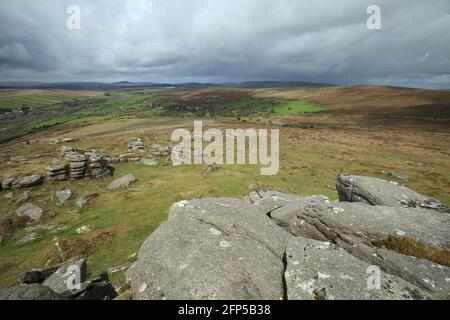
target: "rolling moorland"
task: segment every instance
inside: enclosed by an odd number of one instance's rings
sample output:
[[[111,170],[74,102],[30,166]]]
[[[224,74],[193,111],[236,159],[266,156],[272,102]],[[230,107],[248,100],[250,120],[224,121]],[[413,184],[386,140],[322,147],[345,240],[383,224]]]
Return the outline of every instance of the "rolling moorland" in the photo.
[[[133,159],[114,163],[114,177],[56,182],[28,188],[28,198],[44,212],[39,224],[16,218],[15,211],[21,204],[20,198],[26,189],[2,190],[0,198],[0,287],[13,286],[20,273],[35,268],[49,267],[61,263],[61,257],[55,245],[58,240],[66,259],[83,255],[87,257],[90,277],[110,269],[112,283],[123,284],[125,270],[136,258],[135,254],[149,235],[167,218],[168,210],[173,203],[185,199],[208,197],[241,197],[256,189],[268,189],[303,195],[321,194],[337,199],[335,187],[336,176],[343,172],[395,180],[423,194],[433,197],[450,206],[450,91],[413,89],[372,86],[316,86],[318,87],[240,88],[209,87],[193,88],[124,88],[112,90],[0,89],[0,177],[39,175],[46,176],[46,166],[61,160],[60,148],[70,146],[81,152],[96,150],[104,157]],[[177,128],[192,128],[194,119],[202,119],[206,128],[280,128],[280,172],[275,176],[259,176],[259,166],[222,166],[210,174],[205,174],[206,165],[172,167],[169,154],[151,152],[152,145],[169,146],[172,131]],[[137,177],[131,188],[109,191],[107,187],[113,179],[129,173]],[[60,204],[54,192],[71,188],[73,195],[68,204]],[[127,144],[132,137],[141,138],[145,149],[131,152]],[[80,209],[75,200],[87,195],[96,195]],[[157,163],[150,166],[134,159],[151,158]],[[32,228],[37,225],[63,226],[47,229]],[[32,233],[36,237],[31,241],[21,241]]]

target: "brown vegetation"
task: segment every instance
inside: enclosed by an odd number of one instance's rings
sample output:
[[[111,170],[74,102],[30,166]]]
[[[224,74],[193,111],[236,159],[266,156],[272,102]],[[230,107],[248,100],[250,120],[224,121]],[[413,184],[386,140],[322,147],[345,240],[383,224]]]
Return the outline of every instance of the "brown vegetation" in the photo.
[[[372,241],[372,245],[379,247],[385,247],[390,250],[396,251],[403,254],[413,256],[420,258],[426,259],[445,266],[450,266],[450,250],[443,248],[438,248],[430,246],[411,238],[404,236],[393,236],[383,240],[378,240]]]

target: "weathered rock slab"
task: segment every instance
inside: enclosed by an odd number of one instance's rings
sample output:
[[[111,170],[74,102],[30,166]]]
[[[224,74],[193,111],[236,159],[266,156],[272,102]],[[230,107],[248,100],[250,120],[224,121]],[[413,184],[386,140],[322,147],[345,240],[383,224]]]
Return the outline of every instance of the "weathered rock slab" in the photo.
[[[19,216],[26,216],[30,218],[32,220],[36,221],[40,220],[41,217],[44,211],[44,210],[36,206],[32,203],[28,202],[23,205],[16,210],[16,214]]]
[[[122,188],[128,187],[137,180],[136,179],[133,174],[127,174],[111,182],[108,187],[108,190],[114,190]]]
[[[29,175],[31,176],[26,176],[20,179],[15,180],[12,184],[12,188],[23,188],[36,186],[42,184],[43,180],[43,177],[39,175]]]
[[[384,300],[426,299],[430,297],[428,293],[398,277],[384,273],[365,262],[353,256],[344,250],[326,242],[320,242],[312,240],[297,238],[288,245],[286,251],[287,266],[285,273],[287,292],[287,298],[291,300]],[[374,277],[378,271],[380,281]]]
[[[43,285],[50,288],[55,292],[61,294],[71,291],[71,287],[76,283],[69,283],[72,279],[76,279],[75,275],[79,276],[78,280],[82,283],[85,281],[87,273],[87,265],[85,259],[80,259],[80,260],[68,263],[59,268],[44,281]]]
[[[358,176],[345,174],[340,174],[336,186],[338,191],[340,201],[357,202],[361,202],[373,205],[381,205],[395,207],[413,207],[430,209],[449,213],[450,211],[448,207],[437,200],[420,194],[396,182],[389,182],[378,178]]]
[[[0,289],[0,300],[61,300],[62,297],[49,288],[38,284],[22,285],[24,284],[18,286],[4,289]]]
[[[131,285],[136,299],[282,299],[284,295],[282,276],[284,271],[283,259],[285,244],[291,236],[277,226],[267,216],[263,215],[254,207],[243,200],[235,199],[194,199],[194,200],[178,202],[171,207],[169,220],[158,228],[147,240],[140,250],[138,261],[127,271],[127,277],[131,279]],[[265,266],[260,268],[255,266]]]

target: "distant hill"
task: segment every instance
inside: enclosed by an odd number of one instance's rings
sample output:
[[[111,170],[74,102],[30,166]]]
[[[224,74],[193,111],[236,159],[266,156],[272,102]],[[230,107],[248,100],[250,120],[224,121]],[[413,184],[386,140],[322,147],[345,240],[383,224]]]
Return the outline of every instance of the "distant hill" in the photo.
[[[51,89],[74,90],[86,90],[90,91],[95,90],[105,91],[112,90],[125,90],[149,88],[184,88],[189,89],[219,87],[232,88],[276,88],[311,87],[321,87],[334,86],[331,84],[296,81],[253,81],[221,83],[200,83],[196,82],[172,84],[168,83],[135,82],[122,81],[113,83],[89,82],[57,82],[53,83],[37,82],[0,82],[0,89]]]
[[[325,83],[304,82],[302,81],[245,81],[247,82],[233,83],[225,83],[220,85],[226,87],[250,88],[280,88],[287,87],[285,88],[302,87],[325,87],[334,86],[333,84]]]

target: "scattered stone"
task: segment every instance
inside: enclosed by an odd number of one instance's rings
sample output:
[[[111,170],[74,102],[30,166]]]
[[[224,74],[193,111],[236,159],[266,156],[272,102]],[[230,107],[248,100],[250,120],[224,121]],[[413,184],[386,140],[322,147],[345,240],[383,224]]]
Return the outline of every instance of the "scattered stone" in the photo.
[[[108,268],[108,274],[112,274],[123,271],[129,268],[131,264],[123,264],[125,265],[121,265],[113,267]]]
[[[87,274],[87,265],[84,259],[67,263],[60,267],[52,268],[45,270],[34,269],[29,272],[22,273],[19,279],[20,286],[6,289],[0,289],[0,299],[18,299],[65,300],[108,300],[115,299],[118,295],[113,285],[109,283],[108,273],[105,272],[95,277],[89,282],[84,282]]]
[[[123,153],[125,154],[120,154],[118,158],[120,163],[131,162],[135,162],[140,161],[141,157],[133,153]]]
[[[128,147],[129,149],[133,151],[137,151],[142,150],[144,149],[144,145],[142,139],[138,138],[132,138],[129,140]]]
[[[42,231],[48,231],[63,232],[68,230],[69,228],[67,225],[63,224],[47,224],[43,225],[38,225],[26,227],[25,229],[27,232]]]
[[[76,229],[76,231],[78,234],[82,234],[90,232],[93,229],[88,225],[84,225]]]
[[[444,212],[450,212],[450,208],[437,200],[420,194],[406,187],[394,182],[389,182],[381,179],[368,177],[357,176],[345,174],[339,175],[336,187],[338,191],[340,201],[357,202],[361,202],[373,205],[381,205],[399,207],[419,207]]]
[[[7,190],[7,189],[11,189],[13,184],[16,179],[13,177],[5,177],[2,182],[2,189]]]
[[[24,237],[16,242],[16,245],[21,245],[36,241],[37,240],[41,238],[37,232],[34,232]]]
[[[141,161],[144,165],[149,166],[154,166],[158,165],[158,161],[154,159],[144,158],[142,159],[141,160]]]
[[[108,190],[115,190],[121,188],[128,187],[137,180],[136,179],[133,174],[127,174],[113,181],[112,181],[108,187]]]
[[[60,205],[66,205],[71,197],[72,195],[72,190],[70,189],[66,189],[64,190],[60,190],[55,192],[55,194],[58,200]]]
[[[158,158],[162,157],[166,157],[170,155],[171,153],[172,146],[163,146],[159,144],[153,144],[150,148],[150,150],[149,151],[152,156]]]
[[[219,169],[219,165],[215,164],[217,163],[212,163],[214,164],[208,165],[208,166],[204,173],[206,175],[208,175],[218,170]]]
[[[15,201],[15,205],[19,205],[24,203],[28,201],[30,198],[31,193],[28,191],[26,191],[20,195]]]
[[[48,143],[50,145],[55,145],[60,143],[60,140],[58,139],[50,139]]]
[[[62,142],[66,143],[75,142],[79,140],[78,138],[70,137],[66,137],[68,138],[64,138],[63,137]]]
[[[97,193],[89,193],[82,196],[76,200],[76,205],[80,208],[82,209],[88,202],[96,198],[101,194]]]
[[[23,205],[16,210],[16,214],[19,216],[26,216],[30,218],[31,220],[38,221],[41,217],[44,211],[44,210],[40,208],[29,202]]]
[[[42,270],[38,269],[34,269],[28,272],[22,273],[19,278],[19,283],[22,284],[41,284],[51,275],[55,272],[56,272],[58,268],[49,268],[51,269]]]
[[[400,172],[394,171],[386,171],[382,170],[381,173],[389,177],[392,177],[398,180],[408,180],[408,176]]]

